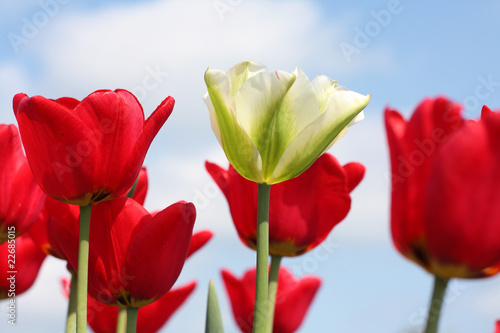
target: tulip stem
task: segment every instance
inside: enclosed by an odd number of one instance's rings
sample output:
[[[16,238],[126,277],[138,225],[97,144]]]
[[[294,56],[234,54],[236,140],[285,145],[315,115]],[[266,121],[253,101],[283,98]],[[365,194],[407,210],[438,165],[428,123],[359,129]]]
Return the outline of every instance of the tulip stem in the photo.
[[[266,333],[273,333],[273,326],[275,309],[278,283],[279,270],[282,257],[277,255],[271,255],[271,264],[269,276],[268,293],[269,291],[268,300],[267,327]]]
[[[127,328],[126,333],[134,333],[136,332],[137,320],[138,312],[139,308],[128,307],[126,310],[127,318]]]
[[[72,270],[70,270],[71,274],[70,290],[68,307],[66,325],[66,333],[74,333],[76,329],[76,322],[77,300],[77,278],[76,273]]]
[[[79,244],[78,259],[77,282],[77,315],[76,317],[77,333],[85,333],[87,328],[87,296],[88,274],[89,239],[91,211],[91,205],[80,206],[80,221]]]
[[[270,191],[271,185],[265,184],[258,184],[257,215],[257,238],[256,283],[255,300],[253,326],[253,333],[264,333],[266,329],[268,294],[268,276],[269,254],[269,211]]]
[[[117,318],[116,333],[126,333],[127,317],[127,309],[125,308],[120,308],[119,311]]]
[[[441,310],[446,289],[449,279],[443,278],[435,275],[434,287],[427,320],[427,324],[426,328],[425,333],[438,333],[438,326]]]

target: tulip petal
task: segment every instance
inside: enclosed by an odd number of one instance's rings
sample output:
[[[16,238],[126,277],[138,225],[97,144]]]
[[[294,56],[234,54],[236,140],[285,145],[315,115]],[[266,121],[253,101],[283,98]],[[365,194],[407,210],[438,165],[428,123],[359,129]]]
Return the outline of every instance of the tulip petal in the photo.
[[[135,190],[132,196],[132,198],[142,205],[144,206],[144,203],[146,198],[148,187],[148,180],[147,171],[146,167],[143,167],[139,174],[137,184],[135,188]]]
[[[92,181],[96,184],[104,184],[103,188],[112,189],[119,187],[117,195],[121,195],[127,190],[122,187],[131,187],[138,173],[132,174],[129,168],[117,167],[115,166],[128,163],[131,158],[131,149],[135,144],[137,139],[142,133],[144,121],[144,115],[140,104],[131,93],[123,90],[111,91],[101,90],[93,93],[84,99],[73,111],[81,120],[87,129],[80,139],[81,151],[76,151],[86,160],[85,152],[94,150],[100,153],[98,161],[94,166]]]
[[[279,116],[282,101],[296,79],[296,75],[280,71],[275,73],[269,73],[265,72],[257,74],[246,80],[235,95],[236,111],[236,116],[238,121],[249,136],[257,149],[263,161],[267,162],[261,166],[264,179],[270,174],[279,160],[281,154],[283,142],[281,138],[274,135],[275,130],[286,132],[291,127],[291,123],[286,121],[287,115],[291,112],[284,112],[283,118]],[[286,133],[281,133],[281,137],[286,137]],[[288,128],[281,128],[284,126]]]
[[[29,289],[33,284],[38,274],[40,268],[46,256],[31,239],[30,235],[26,233],[25,235],[20,236],[15,239],[15,272],[16,270],[14,285],[15,283],[15,296],[17,296]],[[14,281],[7,279],[13,276],[9,272],[13,270],[8,265],[13,257],[9,257],[11,248],[9,248],[10,243],[4,243],[0,245],[0,256],[5,259],[0,260],[0,300],[10,298],[12,297],[12,293],[11,282]]]
[[[239,90],[241,86],[246,80],[255,75],[262,72],[266,72],[266,66],[262,64],[251,61],[244,61],[246,62],[241,62],[237,64],[227,71],[227,75],[229,79],[231,87],[231,91],[230,92],[231,96],[235,96],[237,91]]]
[[[222,191],[226,197],[228,197],[229,185],[230,179],[229,172],[217,165],[213,163],[207,161],[205,164],[206,169],[209,173],[213,179]]]
[[[241,281],[230,272],[226,270],[222,270],[221,274],[223,279],[226,290],[231,303],[232,311],[237,324],[242,331],[247,333],[252,332],[253,322],[254,293],[255,287],[252,288],[252,284],[245,284],[244,281]],[[255,283],[255,270],[253,270],[253,283]]]
[[[140,224],[131,240],[128,250],[125,268],[133,279],[128,289],[134,307],[143,306],[164,295],[173,285],[180,273],[187,255],[196,214],[193,203],[179,202],[168,207],[154,216],[151,220]],[[156,254],[151,257],[151,253]]]
[[[460,128],[464,122],[461,116],[461,106],[450,101],[443,97],[433,99],[426,99],[420,103],[408,122],[394,110],[386,109],[385,114],[385,121],[391,161],[392,194],[391,203],[391,230],[395,246],[401,253],[425,268],[429,268],[427,248],[425,243],[424,226],[424,206],[426,186],[436,153],[452,133]]]
[[[257,181],[261,180],[261,176],[262,162],[258,150],[236,118],[235,109],[235,103],[233,98],[230,94],[230,82],[226,74],[222,71],[208,69],[205,74],[205,80],[209,94],[204,96],[204,100],[211,114],[210,119],[212,124],[212,128],[217,128],[216,134],[220,143],[224,150],[229,161],[238,171],[244,177]]]
[[[196,287],[196,282],[193,281],[185,285],[171,290],[156,301],[148,305],[141,307],[139,310],[137,322],[137,332],[158,332],[165,324],[169,319],[181,306],[192,293]]]
[[[463,128],[452,135],[437,152],[429,178],[427,190],[425,194],[425,232],[433,271],[443,277],[461,277],[466,278],[490,275],[499,272],[487,268],[500,265],[500,227],[497,220],[500,215],[500,192],[497,184],[500,184],[500,150],[491,148],[500,146],[500,114],[491,113],[478,122],[468,122]]]
[[[211,231],[207,230],[202,230],[193,234],[188,252],[187,257],[189,257],[196,252],[202,247],[212,238],[213,234]]]
[[[370,99],[370,95],[366,96],[350,91],[338,91],[331,95],[327,106],[324,112],[303,130],[299,134],[291,143],[285,151],[272,176],[265,181],[269,184],[272,184],[298,176],[314,162],[319,155],[321,155],[330,144],[353,120],[366,106]],[[301,161],[301,165],[297,165],[296,161]]]
[[[308,276],[297,279],[286,269],[280,269],[278,285],[278,288],[286,291],[281,293],[280,298],[275,301],[282,306],[277,307],[275,317],[274,332],[287,333],[291,333],[296,332],[302,323],[313,300],[321,284],[321,279],[312,276]]]
[[[347,182],[347,188],[349,192],[353,191],[355,187],[357,187],[363,178],[365,174],[366,168],[360,163],[353,162],[346,164],[343,168],[346,174]]]
[[[77,147],[87,135],[87,128],[72,110],[54,101],[37,96],[30,98],[23,94],[18,94],[14,99],[15,114],[18,122],[27,158],[30,162],[35,178],[45,192],[52,197],[62,200],[68,199],[72,201],[81,199],[82,193],[93,193],[93,187],[89,180],[93,178],[93,170],[95,170],[95,163],[97,159],[93,157],[95,150],[88,150],[86,158],[82,158],[72,147]],[[67,189],[66,196],[62,199],[59,195],[61,186]]]
[[[264,179],[270,176],[288,146],[302,130],[316,119],[319,115],[318,101],[317,101],[310,82],[306,75],[298,67],[293,73],[296,77],[293,84],[283,97],[278,107],[273,120],[273,124],[269,126],[271,131],[268,144],[267,155],[268,164],[263,169]]]

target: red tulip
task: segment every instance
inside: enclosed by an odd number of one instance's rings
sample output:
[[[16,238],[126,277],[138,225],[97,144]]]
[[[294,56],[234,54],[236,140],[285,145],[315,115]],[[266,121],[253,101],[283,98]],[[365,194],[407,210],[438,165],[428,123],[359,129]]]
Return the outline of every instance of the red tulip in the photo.
[[[434,100],[427,99],[417,109],[408,123],[395,111],[387,109],[385,115],[388,139],[390,149],[393,178],[391,217],[393,240],[398,250],[405,256],[419,264],[431,273],[447,278],[457,277],[466,278],[487,276],[497,273],[500,268],[500,182],[500,115],[484,110],[481,120],[465,122],[460,115],[460,107],[442,98]]]
[[[299,328],[316,293],[321,284],[321,280],[314,276],[303,277],[299,279],[295,278],[291,272],[283,266],[279,269],[278,284],[273,330],[274,333],[289,333],[294,332]],[[256,268],[246,271],[242,279],[238,279],[226,270],[222,270],[222,275],[228,295],[230,299],[234,316],[237,323],[242,332],[252,332],[253,320],[255,290]]]
[[[0,124],[0,154],[1,152],[0,164],[0,244],[8,240],[9,230],[18,236],[28,230],[35,221],[43,205],[45,198],[44,194],[36,182],[34,178],[25,156],[24,156],[18,131],[15,125],[6,125]]]
[[[173,314],[177,311],[194,290],[196,286],[196,282],[191,282],[183,286],[171,290],[154,302],[139,309],[137,321],[137,333],[153,333],[159,331]],[[119,310],[117,306],[103,304],[88,296],[88,321],[89,325],[95,333],[116,333],[117,318]]]
[[[151,333],[159,330],[167,321],[171,316],[183,303],[192,292],[196,286],[196,282],[192,282],[184,286],[171,290],[156,301],[141,308],[138,314],[138,319],[137,332]],[[112,305],[106,305],[96,301],[88,296],[88,322],[93,331],[97,333],[114,333],[116,330],[116,325],[119,308]],[[188,252],[188,257],[207,243],[213,235],[210,231],[205,230],[193,234],[190,246]]]
[[[34,282],[38,274],[40,268],[46,256],[33,241],[28,233],[14,238],[0,245],[0,299],[11,298],[19,295],[29,289]]]
[[[16,94],[13,105],[27,157],[36,179],[44,191],[50,196],[58,200],[77,205],[83,206],[96,203],[126,194],[136,180],[151,142],[172,111],[175,99],[169,97],[163,101],[153,114],[145,121],[141,105],[132,94],[124,90],[100,90],[91,94],[80,102],[71,98],[63,98],[52,100],[39,96],[29,97],[24,94]]]
[[[172,286],[179,275],[187,255],[196,213],[193,203],[177,202],[152,217],[139,203],[132,199],[122,197],[95,205],[92,212],[90,231],[89,276],[89,286],[88,293],[95,299],[103,303],[126,307],[140,307],[148,304],[164,295]],[[65,224],[51,224],[56,238],[73,268],[77,268],[77,252],[72,245],[77,239]]]
[[[500,333],[500,320],[496,322],[495,329],[495,333]]]
[[[269,251],[270,255],[291,256],[299,255],[313,248],[322,242],[328,235],[332,228],[345,218],[350,209],[351,201],[349,193],[356,187],[363,178],[365,170],[364,166],[358,163],[350,163],[342,167],[338,162],[335,157],[329,154],[322,154],[311,167],[298,177],[272,186],[270,197],[269,230]],[[206,169],[221,189],[228,202],[235,227],[241,240],[250,248],[256,249],[257,184],[242,177],[230,166],[227,171],[212,163],[206,162]]]

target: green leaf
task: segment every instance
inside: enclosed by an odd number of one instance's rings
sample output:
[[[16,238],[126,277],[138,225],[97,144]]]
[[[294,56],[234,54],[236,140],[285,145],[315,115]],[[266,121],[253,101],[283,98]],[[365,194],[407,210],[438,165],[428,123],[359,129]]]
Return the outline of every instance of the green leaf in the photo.
[[[210,280],[209,285],[208,297],[207,304],[207,311],[206,322],[205,333],[224,333],[224,329],[221,314],[217,295],[215,286],[212,280]]]

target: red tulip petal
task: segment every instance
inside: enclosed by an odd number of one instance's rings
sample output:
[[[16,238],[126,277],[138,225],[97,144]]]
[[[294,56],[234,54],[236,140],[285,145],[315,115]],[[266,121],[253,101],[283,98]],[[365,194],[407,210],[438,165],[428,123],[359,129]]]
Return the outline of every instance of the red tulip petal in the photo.
[[[59,104],[64,106],[69,109],[73,109],[81,102],[78,100],[73,98],[67,97],[63,97],[56,100],[54,101],[57,102]]]
[[[390,151],[392,171],[392,187],[391,226],[394,243],[400,252],[425,267],[428,267],[426,249],[423,241],[424,229],[423,222],[425,190],[425,185],[437,150],[453,132],[463,126],[464,122],[461,116],[461,107],[440,96],[436,99],[426,99],[418,106],[409,121],[405,123],[402,117],[395,112],[387,109],[385,115],[387,135]]]
[[[174,98],[169,96],[161,103],[145,122],[141,135],[139,136],[131,153],[130,158],[130,164],[138,163],[136,162],[139,161],[141,166],[145,156],[154,138],[157,134],[172,112],[175,102]]]
[[[280,270],[278,280],[278,296],[276,300],[276,304],[275,319],[273,327],[273,332],[282,333],[291,333],[296,331],[301,324],[321,284],[321,279],[312,276],[296,279],[284,266]]]
[[[30,98],[25,97],[20,99],[19,94],[14,98],[15,112],[26,153],[35,178],[46,193],[55,198],[63,200],[77,200],[82,199],[82,193],[93,193],[92,185],[89,181],[92,177],[97,159],[95,149],[87,149],[87,141],[82,141],[82,138],[86,138],[88,132],[87,128],[72,110],[54,101],[38,96]],[[74,150],[80,146],[80,151]]]
[[[143,306],[164,295],[173,285],[180,273],[187,255],[196,214],[194,204],[183,202],[178,202],[158,213],[150,220],[139,225],[129,246],[126,261],[126,270],[133,280],[126,290],[130,292],[131,299],[138,306]]]
[[[132,151],[138,139],[142,133],[145,120],[141,105],[131,93],[123,90],[114,91],[98,91],[91,94],[76,107],[74,111],[87,127],[86,145],[90,151],[95,150],[99,152],[97,163],[92,171],[94,184],[102,184],[101,187],[109,191],[115,191],[114,196],[123,195],[131,187],[139,173],[142,161],[131,161],[133,158]]]
[[[206,169],[222,191],[227,198],[228,196],[229,178],[228,171],[227,171],[215,164],[207,161],[205,163],[205,167]]]
[[[183,286],[170,290],[163,296],[156,301],[139,309],[137,324],[137,333],[150,333],[159,331],[169,319],[180,307],[192,293],[196,286],[196,282],[191,282]]]
[[[232,311],[237,324],[242,332],[248,333],[252,332],[253,322],[253,314],[255,285],[252,289],[252,283],[249,287],[244,282],[239,280],[228,271],[223,269],[221,273],[228,296],[231,302]],[[255,284],[255,269],[254,271],[253,284]]]
[[[134,282],[135,277],[133,272],[129,270],[125,263],[131,241],[138,225],[142,223],[151,221],[151,217],[147,211],[140,204],[129,198],[122,197],[100,203],[92,207],[90,231],[89,272],[89,294],[96,299],[100,301],[95,293],[91,291],[91,285],[97,291],[101,288],[107,288],[110,294],[119,299],[122,292],[129,290],[130,285]]]
[[[14,125],[2,125],[0,127],[0,152],[2,152],[2,157],[0,160],[0,201],[0,243],[7,241],[8,232],[7,231],[9,227],[15,227],[15,234],[19,236],[29,229],[35,221],[44,203],[45,196],[35,180],[22,150],[21,143],[17,129]]]
[[[5,259],[0,260],[0,300],[6,298],[13,296],[8,294],[14,292],[15,296],[18,296],[30,288],[36,279],[39,270],[46,256],[33,241],[28,233],[15,238],[15,242],[6,242],[0,245],[0,256]],[[15,256],[10,256],[9,245],[12,249],[12,244],[15,244]],[[14,276],[15,283],[15,287],[11,289],[11,279]],[[14,269],[9,265],[14,265]],[[15,273],[10,272],[15,271]]]
[[[134,192],[132,198],[142,205],[144,205],[145,199],[147,194],[148,186],[148,179],[147,170],[144,166],[140,172],[138,181]]]
[[[445,277],[471,277],[494,274],[486,269],[500,264],[500,226],[497,221],[500,214],[500,193],[498,185],[500,181],[500,149],[500,114],[488,114],[478,123],[470,122],[447,141],[437,154],[428,182],[426,197],[426,235],[430,253],[434,263],[433,268],[436,273]],[[459,266],[461,271],[456,271]]]
[[[354,190],[359,184],[363,178],[365,174],[366,168],[362,164],[354,162],[352,162],[347,164],[343,167],[346,174],[347,180],[347,190],[350,192]]]
[[[331,154],[323,154],[313,165],[300,176],[285,182],[273,185],[271,189],[270,216],[270,253],[288,256],[298,255],[313,248],[323,241],[334,226],[344,219],[349,211],[351,200],[349,195],[348,182],[343,168]]]
[[[93,332],[98,333],[116,333],[117,320],[118,314],[120,310],[117,306],[111,305],[107,305],[94,300],[90,295],[87,299],[87,321]]]
[[[200,249],[202,247],[213,237],[213,233],[211,231],[207,230],[202,230],[192,235],[192,237],[187,257],[189,257],[194,253]]]

